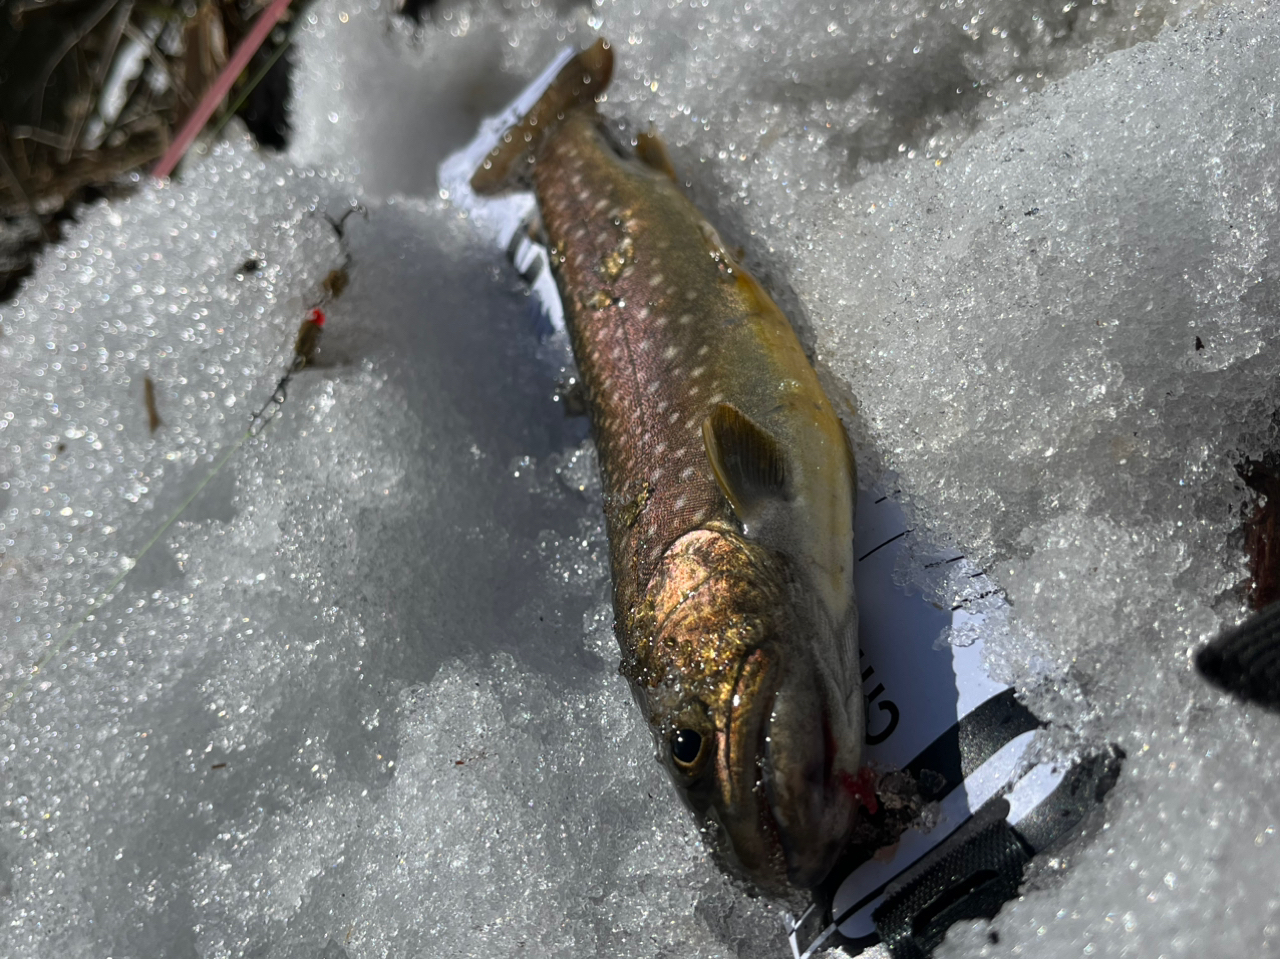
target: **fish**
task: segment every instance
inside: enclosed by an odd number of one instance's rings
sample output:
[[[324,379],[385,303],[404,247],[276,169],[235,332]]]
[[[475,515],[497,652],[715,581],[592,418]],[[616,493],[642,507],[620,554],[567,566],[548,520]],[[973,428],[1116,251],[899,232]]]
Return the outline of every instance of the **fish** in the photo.
[[[618,143],[596,105],[612,74],[613,50],[603,38],[568,62],[531,109],[507,131],[471,177],[471,189],[484,196],[531,186],[588,403],[601,473],[621,668],[654,735],[658,755],[720,865],[759,892],[783,898],[818,885],[832,868],[855,823],[864,716],[858,657],[853,545],[857,471],[847,433],[788,319],[682,190],[664,143],[653,131]]]

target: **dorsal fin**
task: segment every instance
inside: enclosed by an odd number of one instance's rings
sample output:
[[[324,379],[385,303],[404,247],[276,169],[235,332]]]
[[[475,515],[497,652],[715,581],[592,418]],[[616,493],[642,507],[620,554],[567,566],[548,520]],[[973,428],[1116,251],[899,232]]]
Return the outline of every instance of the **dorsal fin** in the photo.
[[[678,178],[664,142],[654,130],[651,129],[647,132],[637,135],[636,155],[639,160],[651,168],[666,175],[673,182],[678,183]]]
[[[535,156],[541,143],[574,108],[594,108],[595,97],[607,86],[612,74],[613,54],[608,42],[601,37],[591,47],[577,55],[565,65],[535,104],[518,123],[505,133],[502,139],[472,176],[471,185],[476,194],[487,195],[498,193],[515,185],[528,168],[530,159]]]
[[[787,471],[783,453],[774,437],[733,406],[724,403],[717,405],[703,423],[702,432],[707,455],[720,488],[741,520],[746,523],[759,514],[761,508],[768,500],[789,499]]]

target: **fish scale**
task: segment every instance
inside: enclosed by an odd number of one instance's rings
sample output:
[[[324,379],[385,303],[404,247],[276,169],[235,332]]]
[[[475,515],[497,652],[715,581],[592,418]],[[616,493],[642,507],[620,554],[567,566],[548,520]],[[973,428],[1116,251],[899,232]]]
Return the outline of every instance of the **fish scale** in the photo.
[[[663,553],[681,534],[712,521],[732,523],[732,512],[703,453],[702,423],[723,394],[711,349],[724,309],[706,291],[733,295],[733,283],[722,284],[702,233],[690,222],[681,229],[655,228],[672,220],[672,208],[688,204],[666,177],[637,162],[620,158],[587,117],[570,117],[533,174],[559,285],[571,293],[566,299],[574,350],[592,404],[594,433],[604,477],[605,509],[615,569],[615,599],[620,618],[636,610],[641,593]],[[634,252],[612,278],[609,261],[628,240]]]

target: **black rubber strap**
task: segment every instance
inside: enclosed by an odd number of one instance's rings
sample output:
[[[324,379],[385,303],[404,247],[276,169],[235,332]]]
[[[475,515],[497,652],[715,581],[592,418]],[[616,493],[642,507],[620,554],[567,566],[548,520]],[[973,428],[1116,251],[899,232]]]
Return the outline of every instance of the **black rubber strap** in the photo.
[[[1078,827],[1090,813],[1097,809],[1118,779],[1125,754],[1117,745],[1113,744],[1104,750],[1081,758],[1054,791],[1017,823],[1017,830],[1033,851],[1038,854],[1061,844],[1077,835]]]
[[[923,798],[927,801],[938,799],[950,792],[1002,747],[1022,733],[1039,728],[1042,724],[1015,696],[1013,689],[1007,689],[981,704],[940,735],[907,766],[907,770],[920,785]]]
[[[1024,870],[1031,857],[1031,851],[1004,819],[996,819],[947,852],[932,865],[883,902],[872,915],[878,933],[894,959],[926,959],[943,938],[948,928],[957,921],[976,918],[993,918],[1005,902],[1017,894]]]
[[[1280,602],[1263,610],[1241,625],[1217,637],[1196,655],[1196,666],[1203,676],[1218,687],[1241,698],[1273,710],[1280,710]]]
[[[974,708],[941,734],[906,766],[905,770],[916,783],[923,801],[932,802],[946,796],[1001,748],[1021,734],[1041,727],[1042,723],[1016,698],[1013,689],[1006,689]],[[815,892],[830,902],[846,875],[866,859],[867,850],[856,848],[851,851],[849,860],[838,862],[828,878],[828,883]],[[880,887],[870,892],[834,920],[841,923],[851,914],[863,908],[884,890]]]

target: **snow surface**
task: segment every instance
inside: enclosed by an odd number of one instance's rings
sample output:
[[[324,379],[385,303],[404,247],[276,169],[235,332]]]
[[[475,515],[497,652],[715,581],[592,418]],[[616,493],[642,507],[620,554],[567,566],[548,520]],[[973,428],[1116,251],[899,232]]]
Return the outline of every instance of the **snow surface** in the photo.
[[[855,429],[864,476],[901,488],[924,552],[950,542],[987,567],[1013,604],[1008,628],[986,638],[992,672],[1016,683],[1061,740],[1117,741],[1129,756],[1099,828],[1035,870],[1025,891],[994,920],[953,928],[945,956],[1236,956],[1280,954],[1279,719],[1212,692],[1192,672],[1188,651],[1243,615],[1240,459],[1276,447],[1280,273],[1269,248],[1278,236],[1280,11],[1246,4],[957,2],[790,5],[754,2],[446,7],[415,31],[375,4],[318,0],[300,37],[295,142],[287,158],[263,158],[239,140],[189,163],[180,180],[90,208],[0,314],[0,597],[4,610],[0,673],[0,909],[6,956],[785,956],[776,907],[744,896],[710,865],[658,766],[615,664],[599,496],[583,422],[564,418],[551,393],[566,360],[563,343],[535,344],[520,282],[435,192],[434,166],[563,45],[601,32],[615,41],[620,65],[605,110],[663,133],[692,193],[796,317],[832,388],[861,412]],[[247,439],[244,430],[288,363],[296,327],[349,253],[350,288],[331,305],[320,365],[298,375],[273,425]],[[907,562],[902,582],[952,604],[965,590]],[[150,376],[163,425],[149,433],[142,378]],[[342,243],[325,221],[360,200]],[[192,493],[195,497],[144,555],[145,544]]]

